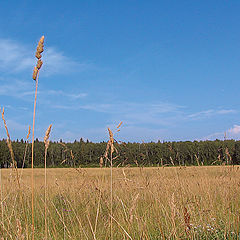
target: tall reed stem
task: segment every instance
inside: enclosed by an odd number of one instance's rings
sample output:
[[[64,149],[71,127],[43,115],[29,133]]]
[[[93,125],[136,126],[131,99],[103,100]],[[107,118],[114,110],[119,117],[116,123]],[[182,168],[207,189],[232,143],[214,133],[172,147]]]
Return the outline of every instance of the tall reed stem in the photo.
[[[2,176],[2,169],[0,165],[0,180],[1,192],[0,196],[1,198],[1,218],[2,224],[4,227],[4,216],[3,201],[3,191]]]
[[[49,140],[50,133],[52,125],[53,124],[50,124],[45,134],[44,140],[45,148],[45,158],[44,162],[45,174],[44,173],[45,177],[45,189],[44,189],[45,191],[44,196],[45,194],[44,198],[45,212],[45,239],[47,239],[47,150],[49,146],[50,141]]]
[[[34,240],[34,140],[35,124],[36,106],[37,97],[38,81],[39,75],[39,71],[37,74],[35,90],[35,94],[34,107],[33,118],[32,135],[32,159],[31,164],[32,172],[31,176],[32,194],[32,239]]]
[[[111,200],[110,200],[111,202],[111,215],[110,226],[110,230],[111,240],[113,239],[112,231],[113,219],[112,220],[113,214],[113,159],[112,152],[111,150],[110,162],[111,168],[110,166],[111,171],[110,169],[111,175],[111,184],[110,182],[111,186],[110,185],[111,198],[110,196]]]
[[[45,204],[44,203],[45,207],[45,240],[47,240],[47,160],[46,162],[47,156],[47,148],[45,148],[45,200],[44,198]]]

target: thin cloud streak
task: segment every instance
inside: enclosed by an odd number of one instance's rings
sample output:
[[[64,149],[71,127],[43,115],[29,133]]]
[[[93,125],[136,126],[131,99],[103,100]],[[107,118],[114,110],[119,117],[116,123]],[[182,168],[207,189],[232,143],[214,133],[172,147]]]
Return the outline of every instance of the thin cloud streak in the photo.
[[[8,84],[2,84],[0,90],[0,96],[4,96],[18,98],[27,100],[27,96],[34,96],[34,90],[31,90],[32,88],[31,84],[28,82],[16,80],[10,80]],[[57,97],[58,96],[65,97],[71,100],[75,100],[84,98],[88,96],[88,94],[86,93],[71,93],[61,90],[42,90],[37,93],[41,96],[42,94],[45,98],[51,96]],[[31,100],[32,102],[32,99],[28,99]]]
[[[27,70],[32,70],[37,59],[34,57],[35,49],[31,49],[24,45],[9,39],[0,39],[0,71],[8,72],[12,74],[13,73],[18,73]],[[93,66],[90,64],[84,63],[80,63],[64,55],[64,53],[58,50],[53,47],[46,46],[44,51],[43,58],[44,63],[42,69],[42,76],[49,76],[55,74],[67,74],[75,72],[78,72],[91,69]]]
[[[43,75],[47,76],[57,74],[69,74],[75,72],[79,72],[91,69],[91,65],[90,64],[82,63],[75,61],[68,57],[64,55],[64,53],[52,47],[46,47],[46,49],[43,56],[44,65],[43,70]]]
[[[6,84],[2,84],[0,90],[0,96],[5,96],[12,97],[21,98],[25,96],[30,94],[31,93],[29,84],[23,81],[15,80],[11,80],[10,83]]]
[[[123,102],[116,104],[93,104],[71,105],[51,105],[52,108],[59,109],[69,110],[74,111],[85,110],[108,114],[112,120],[118,119],[128,123],[128,124],[135,125],[146,124],[163,125],[168,126],[172,124],[176,119],[176,115],[182,115],[180,110],[184,107],[171,104],[167,103],[149,104],[145,103],[141,104],[142,103],[135,103]]]
[[[146,111],[153,114],[173,112],[175,112],[182,108],[181,106],[176,105],[167,103],[151,104],[143,103],[145,104],[137,103],[122,102],[122,103],[109,104],[101,103],[103,104],[95,103],[97,104],[76,105],[67,106],[69,105],[63,105],[53,106],[57,108],[62,108],[72,110],[76,110],[83,109],[106,113],[124,113],[133,111],[138,112],[142,112]]]
[[[235,135],[240,135],[240,125],[234,125],[234,127],[230,128],[228,131],[229,134],[233,135],[237,136]]]
[[[93,111],[101,113],[105,113],[111,115],[113,119],[120,119],[133,125],[148,124],[158,125],[173,126],[179,125],[181,122],[192,121],[197,121],[202,119],[209,118],[219,115],[225,115],[238,113],[235,109],[208,110],[190,114],[186,114],[184,106],[180,106],[168,103],[149,104],[145,103],[136,103],[122,102],[124,103],[104,104],[99,103],[93,104],[87,104],[77,105],[73,104],[69,105],[52,105],[53,108],[57,109],[61,109],[74,111],[85,110]]]
[[[0,58],[0,70],[18,71],[23,70],[29,67],[29,66],[33,66],[33,61],[34,57],[31,57],[28,50],[24,46],[17,43],[11,40],[7,39],[0,39],[0,53],[1,51]]]
[[[211,140],[220,139],[224,139],[226,133],[227,140],[228,139],[239,139],[240,137],[240,125],[234,125],[234,126],[230,128],[225,131],[217,132],[204,137],[199,140]]]
[[[80,93],[74,94],[76,93],[67,93],[61,90],[46,90],[48,91],[41,92],[39,92],[47,95],[60,96],[64,96],[72,99],[75,100],[86,97],[87,96],[89,95],[86,93]]]
[[[8,129],[9,129],[9,133],[11,138],[14,139],[15,139],[15,136],[16,132],[27,132],[27,130],[29,126],[27,124],[23,124],[16,121],[12,119],[7,118],[6,120]],[[7,137],[5,131],[5,130],[2,124],[0,126],[1,131],[0,132],[0,138],[5,138]]]
[[[212,109],[208,110],[202,111],[188,115],[187,116],[188,119],[198,119],[207,118],[218,115],[223,115],[237,113],[237,111],[233,109],[227,109],[215,110]]]

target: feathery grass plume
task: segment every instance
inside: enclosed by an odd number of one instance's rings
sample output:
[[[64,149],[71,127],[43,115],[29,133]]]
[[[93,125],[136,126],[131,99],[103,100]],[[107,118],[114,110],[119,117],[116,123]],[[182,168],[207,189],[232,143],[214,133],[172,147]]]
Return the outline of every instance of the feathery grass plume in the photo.
[[[49,145],[49,139],[52,126],[52,124],[50,124],[45,134],[44,140],[45,148],[46,149],[48,149]]]
[[[44,140],[45,148],[45,159],[44,163],[45,169],[45,196],[44,200],[45,210],[45,239],[47,239],[47,150],[49,146],[50,141],[49,140],[51,130],[52,126],[52,124],[50,124],[45,134]]]
[[[34,139],[35,121],[36,109],[37,93],[38,85],[39,71],[42,65],[43,64],[41,59],[42,55],[40,54],[45,50],[43,49],[44,45],[44,36],[42,36],[39,41],[36,52],[35,56],[38,60],[37,64],[34,68],[32,79],[36,81],[35,90],[34,106],[33,117],[32,136],[32,160],[31,164],[32,172],[32,239],[34,240],[34,175],[33,171],[34,163]]]

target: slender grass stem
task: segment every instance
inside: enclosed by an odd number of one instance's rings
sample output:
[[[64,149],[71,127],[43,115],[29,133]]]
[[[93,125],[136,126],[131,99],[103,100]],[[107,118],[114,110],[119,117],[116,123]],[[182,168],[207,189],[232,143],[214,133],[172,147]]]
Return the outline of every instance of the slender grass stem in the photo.
[[[34,142],[35,124],[36,107],[37,97],[38,81],[39,75],[39,71],[38,71],[36,80],[35,93],[34,105],[33,118],[32,135],[32,152],[31,167],[32,171],[31,178],[32,196],[32,240],[34,240]]]
[[[47,156],[47,148],[45,148],[45,165],[44,163],[45,167],[44,171],[45,179],[45,194],[44,198],[45,197],[44,201],[45,209],[45,240],[47,239],[47,160],[46,162]]]
[[[111,200],[110,199],[111,203],[111,216],[114,216],[113,215],[113,168],[112,170],[113,166],[112,151],[111,152],[110,160],[111,164],[110,162],[111,165],[110,170],[111,168],[110,172],[111,170],[111,181],[110,185],[111,184],[110,188]],[[111,239],[113,239],[112,229],[113,221],[112,217],[111,217],[110,222],[110,231]]]

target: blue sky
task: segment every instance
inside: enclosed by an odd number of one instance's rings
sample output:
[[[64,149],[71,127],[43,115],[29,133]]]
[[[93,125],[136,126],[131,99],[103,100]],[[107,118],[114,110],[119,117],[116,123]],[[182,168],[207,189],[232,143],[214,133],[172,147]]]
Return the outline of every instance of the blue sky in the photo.
[[[12,139],[25,138],[28,127],[32,122],[34,82],[32,78],[32,70],[36,62],[34,55],[39,38],[45,34],[45,50],[43,54],[43,66],[40,73],[36,121],[36,136],[42,139],[49,124],[53,123],[52,140],[72,141],[82,137],[95,142],[107,140],[107,127],[115,128],[119,122],[124,121],[117,138],[124,141],[193,140],[223,138],[226,131],[228,138],[240,139],[240,100],[239,96],[240,82],[240,1],[151,1],[132,0],[108,1],[17,1],[0,1],[0,106],[5,108],[5,115]],[[0,138],[6,137],[1,123]]]

